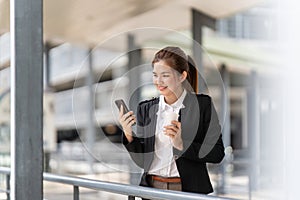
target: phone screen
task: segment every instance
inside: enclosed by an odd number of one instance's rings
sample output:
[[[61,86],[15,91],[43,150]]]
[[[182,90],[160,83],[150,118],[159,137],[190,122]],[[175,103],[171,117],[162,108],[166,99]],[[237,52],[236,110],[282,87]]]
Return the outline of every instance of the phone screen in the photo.
[[[115,104],[116,104],[120,112],[121,108],[121,105],[123,105],[123,108],[124,114],[128,112],[129,112],[129,110],[124,101],[122,100],[124,99],[117,99],[119,100],[115,100]]]

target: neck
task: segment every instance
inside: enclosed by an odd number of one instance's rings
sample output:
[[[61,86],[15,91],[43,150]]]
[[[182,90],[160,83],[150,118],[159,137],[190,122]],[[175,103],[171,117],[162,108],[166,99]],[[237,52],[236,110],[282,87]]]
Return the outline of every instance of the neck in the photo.
[[[164,97],[165,100],[167,104],[170,104],[168,105],[175,103],[182,94],[184,90],[185,89],[181,88],[179,89],[173,93],[172,93],[169,95]]]

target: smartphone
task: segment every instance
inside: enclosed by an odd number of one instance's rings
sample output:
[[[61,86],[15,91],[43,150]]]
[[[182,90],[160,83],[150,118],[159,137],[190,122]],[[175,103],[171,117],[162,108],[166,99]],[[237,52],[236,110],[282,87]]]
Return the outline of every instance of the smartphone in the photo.
[[[115,104],[116,104],[120,112],[121,108],[121,104],[123,107],[123,112],[124,114],[128,112],[129,112],[129,110],[126,104],[123,99],[117,99],[119,100],[115,100]],[[137,123],[132,124],[134,125]]]

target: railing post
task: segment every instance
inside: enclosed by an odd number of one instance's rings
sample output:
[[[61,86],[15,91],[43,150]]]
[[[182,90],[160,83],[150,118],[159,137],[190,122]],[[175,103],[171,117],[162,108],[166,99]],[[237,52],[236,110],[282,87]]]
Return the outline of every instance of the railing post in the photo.
[[[128,196],[128,200],[135,200],[135,196],[130,196],[132,195]]]
[[[73,200],[79,200],[79,187],[75,185],[74,184],[73,191]]]
[[[10,174],[7,174],[6,177],[6,190],[7,200],[10,200]]]

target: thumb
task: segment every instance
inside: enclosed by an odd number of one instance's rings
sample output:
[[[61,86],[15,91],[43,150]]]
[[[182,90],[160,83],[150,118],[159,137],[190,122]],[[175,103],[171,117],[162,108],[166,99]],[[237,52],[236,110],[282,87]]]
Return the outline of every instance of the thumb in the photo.
[[[124,113],[123,109],[123,105],[121,105],[120,108],[120,117],[122,117]]]
[[[177,125],[178,128],[181,129],[181,122],[178,122]]]

